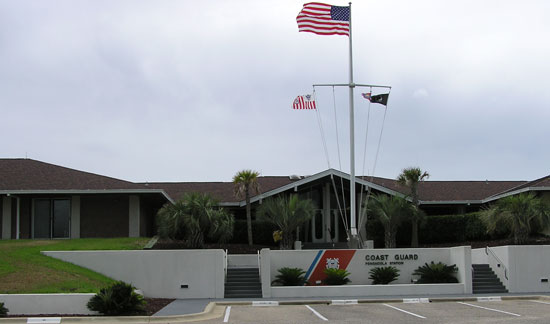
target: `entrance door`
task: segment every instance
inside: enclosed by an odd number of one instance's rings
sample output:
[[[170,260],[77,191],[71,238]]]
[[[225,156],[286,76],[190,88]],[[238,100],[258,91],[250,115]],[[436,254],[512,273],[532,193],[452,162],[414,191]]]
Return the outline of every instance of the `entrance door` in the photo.
[[[70,238],[70,200],[66,199],[35,199],[34,204],[33,238]]]

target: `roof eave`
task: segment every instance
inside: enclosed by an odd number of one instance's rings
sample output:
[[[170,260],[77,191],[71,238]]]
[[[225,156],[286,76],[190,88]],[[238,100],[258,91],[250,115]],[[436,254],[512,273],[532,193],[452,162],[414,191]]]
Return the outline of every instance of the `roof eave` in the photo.
[[[550,191],[550,187],[525,187],[527,188],[523,188],[500,194],[486,198],[482,202],[485,203],[497,200],[505,197],[514,195],[530,191]]]
[[[160,189],[101,189],[97,190],[85,189],[59,189],[39,190],[35,190],[32,189],[28,190],[0,190],[0,194],[4,195],[43,194],[69,194],[73,195],[82,194],[125,194],[123,193],[132,194],[160,194],[169,201],[173,203],[174,202],[167,194],[164,190]]]
[[[255,196],[250,198],[250,202],[253,203],[269,197],[286,191],[325,177],[330,176],[338,176],[345,179],[350,180],[350,175],[340,171],[333,169],[328,169],[321,172],[307,177],[303,179],[296,181],[280,187]],[[403,199],[406,195],[383,186],[358,178],[356,178],[356,183],[367,186],[391,195],[403,197]],[[246,205],[246,201],[243,200],[238,203],[238,206],[242,207]]]

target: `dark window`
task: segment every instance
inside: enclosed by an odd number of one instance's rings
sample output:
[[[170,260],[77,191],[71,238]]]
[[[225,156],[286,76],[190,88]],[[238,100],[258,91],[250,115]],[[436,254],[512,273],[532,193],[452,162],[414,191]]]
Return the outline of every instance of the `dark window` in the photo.
[[[66,199],[36,199],[34,202],[34,208],[33,237],[36,238],[70,238],[70,200]]]

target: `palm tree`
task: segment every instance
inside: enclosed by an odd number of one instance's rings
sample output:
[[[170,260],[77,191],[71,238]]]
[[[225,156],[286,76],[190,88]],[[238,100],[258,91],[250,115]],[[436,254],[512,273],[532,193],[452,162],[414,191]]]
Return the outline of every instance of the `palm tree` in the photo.
[[[402,197],[380,194],[375,196],[374,195],[372,202],[368,206],[371,213],[383,224],[385,235],[384,234],[385,248],[396,248],[396,236],[397,230],[402,221],[403,220],[411,217],[414,212],[414,207]]]
[[[498,228],[506,228],[514,238],[514,244],[525,244],[528,238],[533,229],[541,229],[547,227],[550,222],[550,211],[548,205],[544,203],[541,199],[536,197],[534,193],[530,192],[512,196],[505,197],[496,201],[492,206],[482,211],[482,218],[487,226],[488,232],[493,232]]]
[[[174,204],[167,204],[160,209],[157,215],[159,236],[164,238],[179,239],[186,239],[188,247],[195,248],[201,248],[204,246],[205,236],[212,240],[220,242],[224,242],[232,237],[234,224],[234,217],[227,210],[217,207],[217,201],[207,194],[197,193],[186,193],[182,199]]]
[[[251,212],[250,199],[250,195],[251,191],[257,193],[259,192],[259,185],[257,181],[258,175],[259,177],[259,172],[251,170],[244,170],[237,172],[233,178],[233,182],[235,186],[234,191],[236,197],[244,197],[246,202],[247,232],[248,232],[248,244],[253,246],[252,225]]]
[[[282,196],[266,199],[258,209],[258,217],[267,221],[277,226],[282,232],[282,240],[281,249],[291,249],[294,239],[294,233],[297,227],[311,219],[315,212],[315,207],[312,201],[308,199],[304,200],[299,199],[297,195],[292,195],[290,198]]]
[[[411,247],[418,247],[418,223],[422,215],[418,207],[419,206],[418,191],[418,184],[428,178],[429,178],[429,174],[418,167],[412,167],[403,169],[397,180],[399,183],[408,187],[410,191],[410,195],[414,206],[416,210],[413,214],[411,218],[412,227],[411,236]]]

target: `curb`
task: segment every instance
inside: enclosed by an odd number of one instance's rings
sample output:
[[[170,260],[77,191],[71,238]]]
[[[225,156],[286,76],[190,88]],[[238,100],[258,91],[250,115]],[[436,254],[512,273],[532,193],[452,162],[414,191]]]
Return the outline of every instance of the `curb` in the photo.
[[[205,320],[218,318],[222,316],[224,311],[225,307],[219,306],[214,302],[208,303],[203,312],[183,315],[157,316],[156,317],[150,316],[112,316],[108,317],[106,316],[66,317],[62,317],[61,323],[74,323],[79,324],[88,322],[99,323],[131,323],[135,324],[148,323],[182,323],[194,320]],[[33,318],[32,316],[30,317],[24,317],[0,319],[0,324],[17,323],[27,323],[28,318]]]

